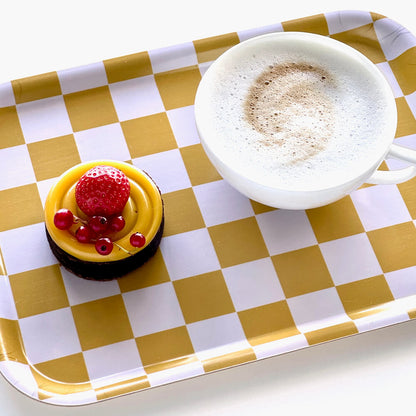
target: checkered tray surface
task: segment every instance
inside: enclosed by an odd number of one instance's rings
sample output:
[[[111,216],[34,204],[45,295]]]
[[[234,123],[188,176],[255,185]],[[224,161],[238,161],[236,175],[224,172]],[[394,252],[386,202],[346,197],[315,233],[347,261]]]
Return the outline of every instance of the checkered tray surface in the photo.
[[[395,94],[398,111],[397,143],[416,148],[416,38],[398,23],[375,13],[350,11],[323,14],[112,59],[81,67],[21,79],[0,85],[0,369],[8,380],[27,395],[46,402],[65,405],[89,403],[248,362],[415,318],[416,310],[416,180],[390,186],[364,186],[338,202],[324,207],[305,211],[276,210],[253,202],[232,189],[216,172],[204,154],[193,122],[194,93],[205,70],[224,50],[247,38],[275,31],[307,31],[329,36],[351,45],[369,57],[388,79]],[[45,237],[42,206],[50,186],[63,171],[79,162],[104,158],[127,161],[147,171],[161,187],[166,209],[166,227],[159,251],[151,261],[124,278],[108,282],[93,282],[80,279],[60,267],[50,250]],[[384,169],[402,167],[396,160],[382,164]]]

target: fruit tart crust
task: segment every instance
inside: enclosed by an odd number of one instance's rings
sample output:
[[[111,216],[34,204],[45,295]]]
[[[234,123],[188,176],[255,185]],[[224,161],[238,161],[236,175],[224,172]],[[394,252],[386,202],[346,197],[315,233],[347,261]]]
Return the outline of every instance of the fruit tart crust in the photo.
[[[69,254],[63,250],[55,243],[46,229],[46,234],[51,250],[60,263],[68,270],[80,277],[91,280],[110,280],[121,277],[126,274],[142,265],[156,253],[162,237],[164,224],[163,217],[158,231],[153,239],[144,249],[133,255],[117,261],[112,261],[92,262],[80,260]]]

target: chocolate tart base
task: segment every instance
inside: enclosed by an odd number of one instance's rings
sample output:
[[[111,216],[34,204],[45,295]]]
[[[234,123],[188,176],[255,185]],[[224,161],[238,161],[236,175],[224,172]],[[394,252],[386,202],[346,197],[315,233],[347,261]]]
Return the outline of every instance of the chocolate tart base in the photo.
[[[53,253],[58,260],[66,269],[80,277],[91,280],[106,281],[121,277],[126,274],[142,265],[156,253],[162,237],[164,225],[164,219],[163,217],[160,226],[154,238],[144,249],[133,255],[121,260],[106,262],[90,262],[81,260],[76,258],[63,250],[53,241],[45,227],[47,238],[51,249]]]

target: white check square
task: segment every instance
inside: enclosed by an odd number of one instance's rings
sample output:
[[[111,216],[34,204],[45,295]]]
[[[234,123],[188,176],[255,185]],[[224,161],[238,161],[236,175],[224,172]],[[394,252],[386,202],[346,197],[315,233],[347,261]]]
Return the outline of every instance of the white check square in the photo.
[[[360,189],[351,194],[351,198],[365,230],[367,231],[390,226],[412,220],[407,208],[396,185],[383,185],[381,186],[373,186]]]
[[[136,368],[136,378],[140,375],[145,375],[144,369],[137,370],[142,364],[135,340],[124,341],[89,350],[83,352],[85,362],[90,379],[94,380],[110,376],[114,376],[119,373],[128,372]]]
[[[15,304],[13,300],[13,295],[11,289],[9,280],[7,276],[0,276],[0,317],[6,319],[15,320],[18,318]]]
[[[116,280],[101,282],[99,284],[95,281],[80,278],[72,273],[61,267],[61,272],[69,302],[71,306],[99,299],[116,295],[121,293],[120,289]]]
[[[14,95],[12,87],[12,85],[10,82],[0,83],[0,107],[6,107],[13,106],[16,104]]]
[[[53,185],[57,182],[57,177],[53,178],[47,179],[46,180],[40,181],[36,183],[41,201],[43,206],[44,206],[48,194]]]
[[[229,314],[197,322],[187,325],[188,332],[190,336],[196,355],[201,359],[206,359],[245,349],[250,347],[245,335],[239,319],[236,313]]]
[[[385,273],[385,277],[387,281],[391,291],[395,299],[404,298],[410,296],[416,295],[416,266],[402,269],[387,273]]]
[[[382,271],[371,244],[366,234],[362,233],[320,244],[320,248],[332,278],[335,284],[339,285],[355,281],[382,274]]]
[[[154,73],[163,72],[190,66],[197,65],[197,59],[195,49],[192,42],[187,42],[180,44],[156,49],[149,51],[150,61],[151,59],[152,68]]]
[[[47,139],[70,134],[73,132],[64,101],[62,95],[52,97],[20,104],[16,106],[19,119],[26,143],[35,142],[43,139]]]
[[[144,77],[135,78],[110,84],[109,86],[114,105],[120,122],[123,121],[150,115],[162,112],[165,110],[153,75],[143,76]]]
[[[248,198],[243,195],[232,187],[224,180],[220,180],[212,182],[193,187],[193,189],[206,225],[207,227],[227,222],[249,217],[254,215],[254,211]]]
[[[288,304],[294,320],[298,329],[302,332],[307,332],[327,327],[349,321],[350,319],[345,312],[341,301],[335,288],[330,288],[287,299]]]
[[[253,346],[253,349],[256,355],[257,359],[261,359],[275,356],[283,354],[292,351],[301,349],[309,346],[308,342],[303,334],[298,334],[285,338]]]
[[[63,70],[57,72],[63,94],[67,94],[106,85],[108,83],[105,68],[103,62],[99,62]]]
[[[132,328],[135,337],[142,336],[181,326],[185,324],[181,309],[174,289],[172,283],[169,282],[129,292],[123,294],[123,298]]]
[[[133,160],[134,165],[148,173],[155,181],[158,185],[162,193],[167,193],[191,187],[191,183],[185,166],[180,153],[179,148],[167,151],[141,157]]]
[[[410,135],[404,136],[397,138],[394,140],[394,144],[395,144],[413,149],[416,149],[416,134],[412,134]],[[386,163],[389,169],[392,170],[402,169],[408,167],[409,163],[408,162],[397,159],[392,158],[388,158],[387,160],[386,158]],[[416,114],[416,107],[415,108],[415,116]],[[416,93],[415,96],[416,98]],[[416,105],[416,101],[415,104]]]
[[[381,47],[388,61],[394,59],[410,48],[416,46],[416,39],[408,30],[393,20],[385,18],[386,19],[379,19],[374,22],[374,29]]]
[[[130,160],[131,158],[122,130],[119,123],[114,123],[74,133],[74,137],[77,145],[80,157],[83,162],[98,159],[112,159],[124,161]]]
[[[363,25],[373,23],[373,20],[369,12],[359,11],[337,11],[333,12],[325,13],[326,20],[328,25],[328,29],[330,34],[334,34],[356,28]]]
[[[354,323],[360,333],[376,329],[382,328],[402,322],[409,320],[409,317],[406,310],[403,308],[401,311],[397,308],[398,304],[393,308],[387,308],[381,311],[376,314],[372,314],[355,320]]]
[[[283,27],[281,23],[277,23],[271,25],[259,27],[260,28],[252,28],[243,30],[238,32],[238,37],[239,35],[240,42],[247,40],[253,37],[262,35],[270,33],[279,32],[283,31]]]
[[[45,232],[45,223],[38,223],[36,224],[5,231],[0,233],[0,244],[7,271],[9,275],[47,266],[58,263],[52,252],[48,244]]]
[[[29,361],[34,364],[81,352],[81,348],[70,307],[24,318],[19,320],[20,327],[25,350]]]
[[[179,366],[175,366],[162,371],[152,372],[147,374],[147,378],[151,386],[154,387],[171,383],[177,381],[183,380],[201,375],[205,373],[202,363],[198,361],[191,361],[187,364],[184,364]]]
[[[36,180],[28,150],[26,145],[20,145],[1,149],[0,150],[0,191],[6,189],[20,186],[36,182]]]
[[[212,63],[212,61],[208,61],[210,62],[204,62],[198,65],[199,70],[201,74],[202,77],[208,69]]]
[[[40,389],[34,377],[30,365],[24,364],[17,361],[8,360],[0,361],[0,370],[5,377],[10,380],[8,375],[12,375],[14,380],[24,380],[24,388],[26,392],[36,392]],[[23,385],[20,386],[23,387]]]
[[[301,210],[276,210],[257,215],[257,220],[265,242],[270,254],[274,255],[311,246],[317,244],[316,238],[305,211]]]
[[[402,97],[403,93],[399,84],[398,83],[396,78],[388,62],[382,62],[377,64],[376,63],[377,68],[381,71],[386,78],[392,89],[395,98]]]
[[[410,108],[415,118],[416,118],[416,91],[406,96],[405,97],[406,101]]]
[[[279,301],[285,298],[283,291],[270,258],[266,258],[226,268],[222,270],[227,286],[236,310],[239,311],[256,307]]]
[[[194,105],[191,106],[181,107],[167,111],[167,116],[168,118],[177,143],[179,147],[183,147],[191,145],[200,143],[199,136],[196,127],[194,116]]]
[[[167,269],[172,280],[175,280],[210,272],[221,268],[214,248],[207,229],[203,228],[188,232],[165,237],[162,239],[160,247]]]

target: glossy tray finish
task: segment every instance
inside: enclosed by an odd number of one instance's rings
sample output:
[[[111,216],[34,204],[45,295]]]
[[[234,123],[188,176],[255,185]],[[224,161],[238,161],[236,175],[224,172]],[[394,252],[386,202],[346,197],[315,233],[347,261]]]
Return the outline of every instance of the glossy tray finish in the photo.
[[[209,163],[200,145],[193,118],[193,102],[196,89],[205,70],[224,50],[245,39],[268,32],[294,30],[318,33],[346,42],[368,56],[387,77],[395,94],[399,118],[395,141],[416,149],[416,38],[398,23],[374,13],[347,11],[324,14],[108,60],[90,65],[13,81],[0,86],[0,369],[4,376],[23,393],[41,401],[63,405],[86,404],[214,371],[416,318],[416,179],[396,186],[364,186],[340,201],[325,207],[304,211],[276,210],[248,200],[227,185]],[[42,204],[53,181],[65,170],[81,161],[103,158],[125,160],[149,172],[162,190],[166,211],[166,227],[159,251],[146,265],[122,279],[105,283],[84,281],[63,270],[50,252],[44,233]],[[383,164],[384,169],[401,167],[395,160]]]

